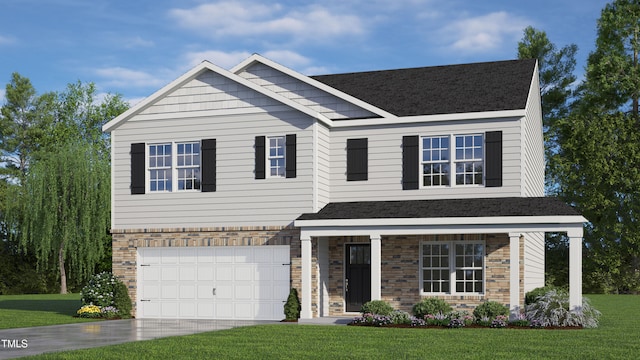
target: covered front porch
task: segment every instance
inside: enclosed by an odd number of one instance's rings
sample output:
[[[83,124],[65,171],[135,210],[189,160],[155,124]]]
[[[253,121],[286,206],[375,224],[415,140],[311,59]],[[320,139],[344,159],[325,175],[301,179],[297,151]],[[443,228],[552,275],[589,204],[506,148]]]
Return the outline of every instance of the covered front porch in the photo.
[[[471,309],[481,302],[487,300],[499,301],[508,305],[513,315],[521,311],[525,291],[544,285],[544,232],[565,232],[570,240],[570,308],[578,311],[582,303],[582,246],[583,224],[586,220],[570,207],[553,198],[508,199],[469,199],[448,201],[472,216],[455,216],[463,213],[443,206],[439,200],[383,202],[331,203],[317,213],[303,215],[295,221],[295,226],[300,228],[301,250],[301,319],[344,315],[359,311],[358,300],[386,300],[396,308],[409,311],[411,306],[423,297],[432,296],[443,298],[459,309]],[[439,274],[447,273],[448,265],[439,264],[434,270],[425,265],[437,257],[430,252],[438,249],[451,250],[451,279],[438,278]],[[522,205],[524,199],[529,209],[510,215],[512,207]],[[358,260],[358,244],[365,245],[367,253]],[[364,262],[367,272],[356,274],[360,260]],[[368,293],[354,296],[354,286]],[[456,261],[468,266],[457,270]],[[465,255],[461,253],[475,250],[477,254]],[[482,262],[478,262],[478,254],[482,255]],[[445,268],[442,272],[437,272],[438,267]]]

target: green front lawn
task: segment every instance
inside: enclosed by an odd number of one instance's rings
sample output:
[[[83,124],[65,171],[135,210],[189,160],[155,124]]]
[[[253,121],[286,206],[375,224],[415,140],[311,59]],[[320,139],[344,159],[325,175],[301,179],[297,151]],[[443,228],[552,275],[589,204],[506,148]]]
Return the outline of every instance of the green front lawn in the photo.
[[[95,321],[94,319],[73,318],[77,310],[81,307],[80,294],[68,294],[64,295],[56,294],[48,294],[44,295],[4,295],[0,296],[0,329],[17,328],[74,323],[80,322]]]
[[[175,337],[39,356],[38,359],[85,359],[89,358],[112,359],[164,359],[168,358],[185,359],[299,359],[304,358],[327,359],[454,359],[636,359],[640,353],[640,296],[590,295],[593,305],[603,313],[600,326],[596,329],[572,330],[475,329],[414,329],[282,324],[248,327],[179,337]]]

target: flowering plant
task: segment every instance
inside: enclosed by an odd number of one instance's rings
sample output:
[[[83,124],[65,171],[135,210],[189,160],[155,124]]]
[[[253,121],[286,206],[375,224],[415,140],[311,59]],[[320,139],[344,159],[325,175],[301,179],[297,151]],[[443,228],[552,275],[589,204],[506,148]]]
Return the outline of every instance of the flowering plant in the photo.
[[[101,310],[99,306],[93,305],[84,305],[77,311],[77,315],[80,317],[87,318],[97,318],[102,316]]]
[[[391,317],[387,316],[368,313],[364,313],[361,317],[357,317],[352,320],[351,324],[366,324],[376,326],[380,326],[393,324]]]
[[[103,272],[93,276],[89,281],[89,282],[82,290],[82,302],[85,304],[91,304],[103,307],[113,305],[113,301],[116,285],[118,281],[116,277],[111,272]]]
[[[115,318],[119,316],[119,312],[118,309],[113,306],[106,306],[101,309],[101,313],[102,317],[109,319],[111,319]]]
[[[449,317],[441,312],[440,312],[436,314],[428,314],[424,316],[424,320],[426,321],[427,325],[434,326],[448,326],[450,322],[450,321]]]
[[[507,326],[507,316],[503,315],[499,315],[491,322],[490,327],[493,328],[503,328]]]
[[[523,313],[518,313],[515,317],[515,318],[509,321],[509,326],[526,327],[530,326],[530,321],[525,317],[527,316]]]

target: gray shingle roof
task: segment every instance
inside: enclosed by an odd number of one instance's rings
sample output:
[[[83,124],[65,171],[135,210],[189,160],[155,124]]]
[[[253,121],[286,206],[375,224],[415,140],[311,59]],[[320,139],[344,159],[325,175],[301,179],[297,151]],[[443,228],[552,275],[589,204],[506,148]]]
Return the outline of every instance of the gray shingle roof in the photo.
[[[408,116],[525,109],[536,60],[513,60],[504,61],[403,69],[311,76],[314,79],[384,110],[397,116]]]
[[[339,202],[328,204],[316,213],[309,213],[303,214],[296,220],[361,219],[396,218],[429,218],[452,217],[486,217],[509,216],[573,216],[580,215],[575,209],[555,197],[538,197],[528,198],[509,197],[503,198],[451,199],[425,200],[387,201]]]

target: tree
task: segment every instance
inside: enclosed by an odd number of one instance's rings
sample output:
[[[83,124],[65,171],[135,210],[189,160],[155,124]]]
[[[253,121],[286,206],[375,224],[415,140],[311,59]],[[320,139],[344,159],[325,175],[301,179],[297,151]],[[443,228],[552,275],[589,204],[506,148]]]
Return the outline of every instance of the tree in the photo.
[[[62,143],[57,150],[41,153],[31,166],[16,200],[21,204],[18,215],[20,220],[18,236],[22,246],[35,252],[39,267],[50,268],[54,263],[58,267],[60,279],[60,293],[67,293],[67,268],[78,278],[85,278],[91,275],[95,266],[100,260],[104,252],[105,239],[109,227],[110,207],[110,168],[108,160],[94,147],[88,141]]]
[[[558,121],[566,117],[569,111],[569,103],[572,97],[572,87],[576,79],[574,72],[576,64],[575,56],[578,48],[575,44],[566,45],[560,49],[548,39],[546,32],[538,30],[530,26],[523,30],[523,37],[518,44],[518,58],[523,59],[533,58],[538,60],[544,134],[546,165],[546,191],[553,193],[558,191],[560,181],[554,168],[556,164],[560,145],[558,141]],[[568,271],[566,265],[568,261],[568,238],[561,234],[546,234],[545,244],[546,272],[547,281],[558,286],[568,286]]]
[[[6,87],[6,103],[0,110],[0,160],[4,165],[0,170],[0,174],[6,179],[19,182],[25,175],[32,154],[48,142],[48,130],[53,120],[53,109],[55,102],[55,93],[49,93],[38,96],[29,79],[13,72],[11,82]]]
[[[544,135],[545,143],[545,155],[547,160],[546,179],[548,191],[554,192],[558,181],[554,176],[553,167],[555,163],[554,158],[558,151],[557,127],[556,122],[567,116],[569,109],[569,104],[572,94],[572,86],[576,80],[574,73],[576,63],[575,57],[578,47],[574,44],[566,45],[560,49],[548,39],[546,32],[538,30],[530,26],[525,28],[523,37],[518,44],[518,59],[538,59]]]
[[[640,119],[638,113],[638,94],[640,83],[640,73],[638,69],[638,50],[640,46],[640,2],[628,0],[617,0],[603,8],[598,24],[596,48],[588,57],[585,80],[579,88],[570,116],[558,122],[558,140],[561,145],[555,168],[561,181],[559,193],[564,200],[575,205],[590,222],[585,230],[585,250],[586,286],[595,291],[617,292],[640,291],[640,225],[638,217],[640,213]]]

